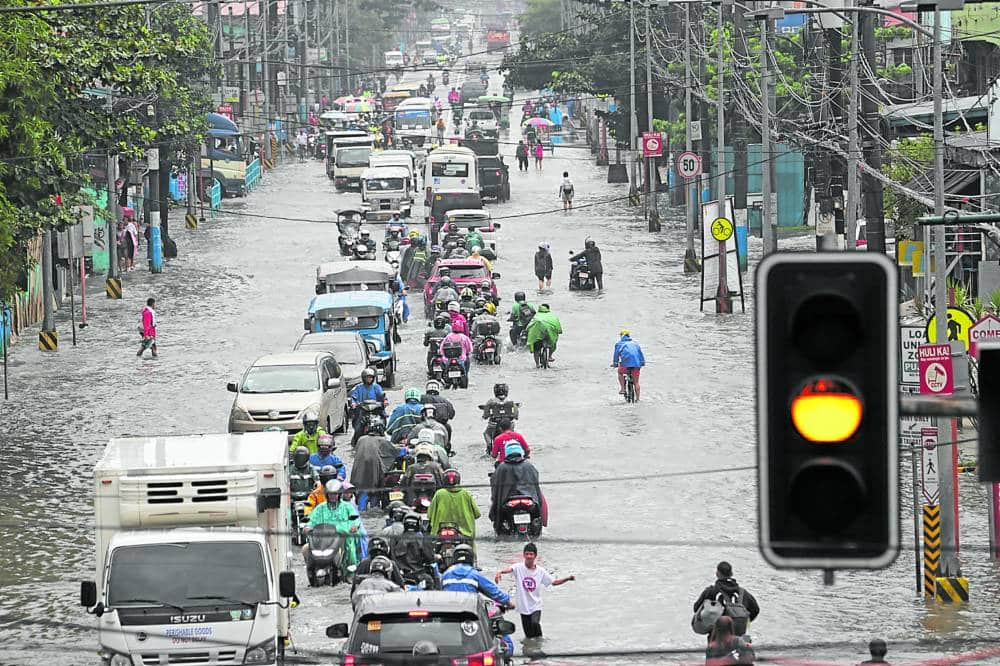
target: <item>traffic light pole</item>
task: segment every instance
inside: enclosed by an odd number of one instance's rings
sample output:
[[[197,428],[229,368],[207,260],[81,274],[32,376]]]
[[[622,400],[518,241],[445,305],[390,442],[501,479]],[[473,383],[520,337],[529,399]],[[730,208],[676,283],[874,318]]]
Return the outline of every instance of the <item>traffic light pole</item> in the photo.
[[[717,108],[717,137],[718,157],[716,161],[716,168],[718,173],[717,190],[718,211],[717,216],[721,218],[726,215],[726,180],[724,152],[725,144],[724,60],[725,27],[724,20],[726,1],[724,0],[718,6],[718,20],[717,24],[718,38],[718,54],[717,73],[718,85]],[[716,313],[732,313],[732,301],[729,295],[727,276],[727,262],[726,241],[720,241],[718,245],[719,276],[716,298]]]

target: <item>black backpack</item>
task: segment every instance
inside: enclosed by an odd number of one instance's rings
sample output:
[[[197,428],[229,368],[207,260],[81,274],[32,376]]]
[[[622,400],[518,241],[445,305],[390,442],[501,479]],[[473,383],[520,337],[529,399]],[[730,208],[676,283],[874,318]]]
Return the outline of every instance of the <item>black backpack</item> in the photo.
[[[717,596],[717,600],[721,602],[724,608],[723,615],[731,618],[733,623],[734,635],[738,636],[742,636],[747,633],[749,621],[749,612],[746,607],[744,602],[745,596],[745,591],[741,586],[735,594],[730,595],[720,592]]]

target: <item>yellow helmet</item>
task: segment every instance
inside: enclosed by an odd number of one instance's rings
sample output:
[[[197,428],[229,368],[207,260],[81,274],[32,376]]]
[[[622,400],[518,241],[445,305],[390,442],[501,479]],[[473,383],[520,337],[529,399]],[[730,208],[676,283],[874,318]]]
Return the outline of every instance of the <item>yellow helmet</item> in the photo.
[[[630,330],[628,329],[623,328],[622,330],[621,328],[619,335],[622,336],[630,336]]]
[[[414,229],[409,232],[409,237],[412,239],[419,237],[420,234],[419,231]]]
[[[491,315],[494,315],[496,312],[496,308],[495,304],[491,302],[487,302],[484,307],[485,311]]]

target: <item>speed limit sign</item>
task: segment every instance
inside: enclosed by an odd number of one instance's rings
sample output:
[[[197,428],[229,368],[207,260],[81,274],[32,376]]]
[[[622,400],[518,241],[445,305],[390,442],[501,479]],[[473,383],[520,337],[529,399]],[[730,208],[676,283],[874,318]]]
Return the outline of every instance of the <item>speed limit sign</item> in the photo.
[[[688,179],[696,177],[702,173],[702,160],[696,153],[689,151],[681,153],[677,159],[677,164],[678,174],[683,177]]]

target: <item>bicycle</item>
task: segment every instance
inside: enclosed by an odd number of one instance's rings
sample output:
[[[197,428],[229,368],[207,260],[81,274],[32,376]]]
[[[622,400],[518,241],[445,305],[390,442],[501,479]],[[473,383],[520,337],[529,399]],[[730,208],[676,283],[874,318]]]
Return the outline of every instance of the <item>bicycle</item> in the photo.
[[[625,368],[626,371],[623,373],[624,395],[627,403],[632,403],[636,402],[635,388],[633,374],[633,368]],[[617,366],[612,365],[613,368],[617,368]]]
[[[543,340],[536,344],[533,354],[536,367],[546,369],[549,367],[549,359],[551,351],[551,346],[547,340]]]

